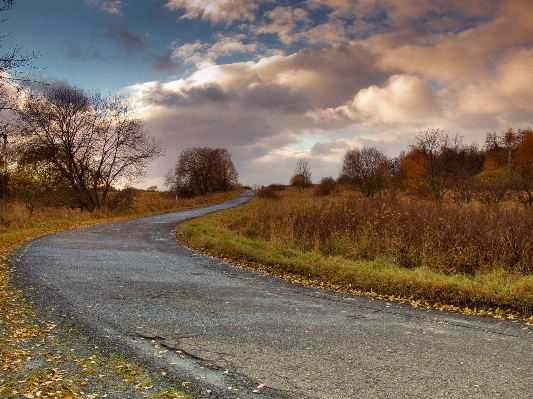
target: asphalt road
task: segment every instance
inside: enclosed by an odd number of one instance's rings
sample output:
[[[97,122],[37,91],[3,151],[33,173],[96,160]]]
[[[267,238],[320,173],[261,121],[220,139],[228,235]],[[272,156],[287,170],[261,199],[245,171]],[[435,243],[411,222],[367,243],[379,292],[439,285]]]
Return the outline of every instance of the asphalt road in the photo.
[[[222,204],[194,210],[92,226],[49,235],[25,244],[11,260],[18,280],[34,301],[54,315],[70,318],[101,344],[123,351],[167,372],[168,377],[191,383],[188,387],[210,397],[231,398],[451,398],[533,397],[533,328],[522,324],[419,309],[361,297],[336,294],[303,287],[241,269],[215,259],[202,257],[180,246],[170,232],[184,220],[247,202],[254,193],[247,192],[238,199]]]

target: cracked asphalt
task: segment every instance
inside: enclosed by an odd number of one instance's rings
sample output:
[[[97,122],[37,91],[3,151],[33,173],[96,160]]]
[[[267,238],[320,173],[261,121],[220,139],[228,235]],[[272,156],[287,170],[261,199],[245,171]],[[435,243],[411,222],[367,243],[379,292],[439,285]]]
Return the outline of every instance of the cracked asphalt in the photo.
[[[522,324],[422,309],[365,298],[310,289],[246,270],[218,260],[201,256],[179,245],[171,233],[179,223],[191,218],[243,204],[254,196],[249,190],[235,200],[198,209],[79,228],[42,237],[23,245],[11,260],[17,281],[33,301],[57,318],[68,317],[100,344],[138,358],[206,397],[229,398],[408,398],[419,397],[443,398],[531,397],[533,393],[533,327]]]

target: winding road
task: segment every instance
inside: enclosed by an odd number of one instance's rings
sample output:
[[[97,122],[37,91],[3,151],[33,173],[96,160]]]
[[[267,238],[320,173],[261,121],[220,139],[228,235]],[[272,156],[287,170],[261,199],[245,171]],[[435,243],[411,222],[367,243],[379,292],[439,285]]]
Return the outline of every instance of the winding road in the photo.
[[[208,397],[231,398],[445,398],[486,398],[491,397],[520,398],[533,397],[533,327],[522,324],[421,309],[366,298],[310,289],[249,271],[187,250],[175,241],[170,231],[187,219],[243,204],[253,197],[249,190],[235,200],[202,208],[75,229],[42,237],[23,245],[11,260],[17,279],[32,300],[56,316],[67,315],[97,342],[141,359],[155,368],[165,370],[170,378],[189,383],[190,388]]]

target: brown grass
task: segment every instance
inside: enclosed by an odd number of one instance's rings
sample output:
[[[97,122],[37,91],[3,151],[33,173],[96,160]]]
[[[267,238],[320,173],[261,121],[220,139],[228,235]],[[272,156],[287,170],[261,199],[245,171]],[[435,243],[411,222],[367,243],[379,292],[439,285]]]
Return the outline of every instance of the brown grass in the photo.
[[[474,204],[469,205],[441,204],[413,199],[403,199],[387,197],[375,199],[364,198],[347,191],[334,197],[318,198],[313,196],[310,190],[289,190],[279,193],[283,201],[276,202],[260,200],[254,202],[228,220],[229,228],[236,233],[249,237],[283,244],[302,251],[314,251],[325,256],[340,256],[352,260],[370,260],[383,259],[405,268],[420,268],[448,274],[464,273],[469,274],[502,269],[509,273],[533,274],[533,212],[531,208],[515,205],[507,207],[491,207]]]
[[[363,198],[348,190],[328,197],[316,197],[311,190],[288,189],[279,193],[280,201],[258,198],[241,208],[192,222],[181,230],[181,235],[192,247],[206,250],[244,262],[258,263],[277,270],[348,290],[354,289],[428,301],[434,304],[477,308],[487,310],[502,307],[528,315],[533,305],[533,211],[529,208],[515,205],[492,207],[476,204],[462,205],[433,203],[410,198],[385,197],[372,199]]]

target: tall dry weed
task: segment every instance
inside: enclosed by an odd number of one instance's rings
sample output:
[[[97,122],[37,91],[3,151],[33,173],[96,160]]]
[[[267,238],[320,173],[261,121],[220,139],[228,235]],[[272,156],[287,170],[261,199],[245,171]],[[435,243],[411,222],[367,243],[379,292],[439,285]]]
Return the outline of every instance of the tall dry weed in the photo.
[[[129,206],[116,209],[103,209],[92,212],[83,211],[78,208],[74,209],[66,206],[37,206],[31,212],[23,203],[16,201],[0,201],[0,234],[19,229],[42,227],[44,228],[52,223],[58,227],[62,225],[69,226],[80,224],[91,223],[116,218],[131,217],[166,212],[181,209],[186,209],[224,201],[236,197],[240,191],[229,191],[205,196],[194,197],[189,199],[176,197],[167,193],[157,192],[141,192],[137,193]]]
[[[529,207],[515,206],[486,206],[479,204],[442,204],[410,198],[386,197],[370,199],[361,197],[351,192],[344,192],[330,197],[317,197],[309,190],[297,190],[291,189],[280,193],[281,201],[258,199],[234,214],[226,222],[228,228],[247,237],[282,243],[303,251],[315,251],[327,256],[340,256],[355,260],[366,260],[385,259],[405,268],[421,268],[451,274],[459,273],[472,274],[498,269],[516,273],[533,274],[533,212]]]

